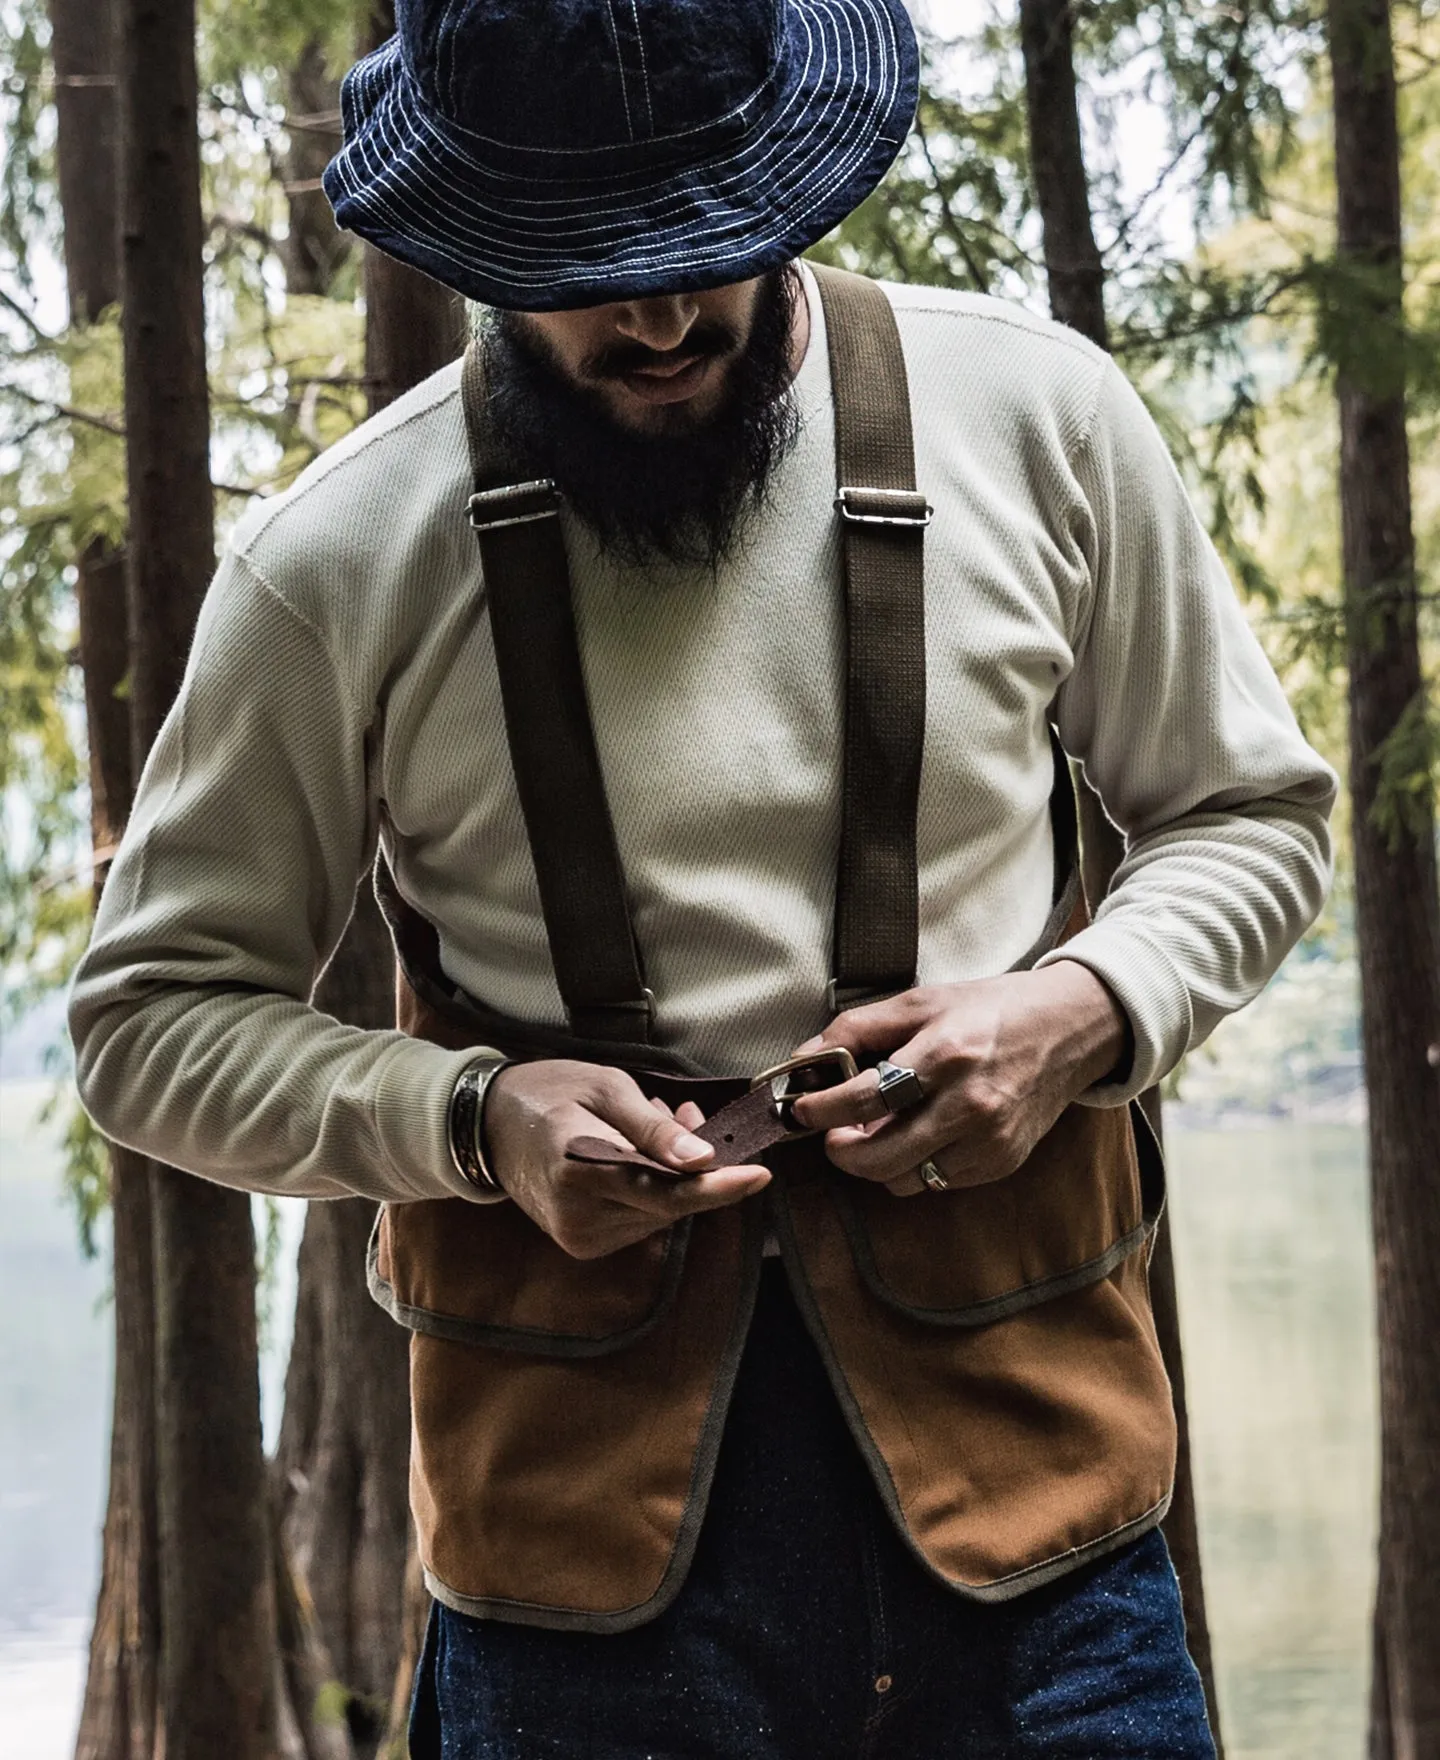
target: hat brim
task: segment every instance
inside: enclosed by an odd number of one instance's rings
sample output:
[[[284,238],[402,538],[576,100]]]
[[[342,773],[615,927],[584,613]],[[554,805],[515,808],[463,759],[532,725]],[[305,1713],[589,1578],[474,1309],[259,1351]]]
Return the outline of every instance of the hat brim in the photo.
[[[901,0],[786,0],[790,75],[769,107],[742,135],[696,158],[625,169],[592,163],[587,174],[527,176],[504,149],[446,118],[425,102],[403,64],[395,38],[354,66],[342,87],[343,146],[322,180],[339,224],[471,299],[512,310],[562,310],[663,293],[697,291],[753,277],[789,261],[839,223],[879,182],[902,145],[916,106],[919,68],[914,34]]]

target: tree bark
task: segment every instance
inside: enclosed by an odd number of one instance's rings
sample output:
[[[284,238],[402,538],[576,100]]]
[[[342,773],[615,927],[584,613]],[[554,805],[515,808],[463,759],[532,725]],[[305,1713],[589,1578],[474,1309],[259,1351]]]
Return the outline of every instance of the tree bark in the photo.
[[[287,78],[289,148],[286,161],[286,190],[289,221],[288,235],[280,247],[289,293],[325,295],[350,252],[352,238],[337,227],[319,179],[339,143],[339,84],[327,66],[323,42],[313,37],[305,46]]]
[[[407,1559],[413,1561],[407,1498],[409,1427],[407,1336],[368,1298],[363,1265],[374,1207],[358,1199],[310,1204],[300,1251],[296,1314],[276,1466],[284,1546],[313,1604],[315,1623],[344,1696],[350,1741],[361,1760],[393,1738],[391,1703],[406,1660],[413,1596],[407,1593]],[[363,271],[367,305],[366,376],[372,414],[455,357],[463,346],[462,303],[447,289],[366,247]],[[367,875],[357,892],[355,914],[315,993],[316,1006],[350,1024],[383,1029],[394,1025],[394,963],[391,945]],[[377,9],[367,36],[371,47],[391,34],[394,18],[387,7]]]
[[[1110,346],[1104,308],[1104,267],[1094,236],[1080,126],[1073,49],[1073,0],[1019,0],[1033,182],[1040,211],[1051,315],[1106,350]],[[1180,1584],[1189,1648],[1200,1675],[1218,1760],[1223,1760],[1223,1745],[1199,1541],[1177,1289],[1168,1215],[1162,1213],[1148,1270],[1158,1343],[1172,1388],[1177,1426],[1177,1461],[1173,1497],[1163,1527]],[[1081,815],[1087,897],[1094,903],[1104,896],[1124,854],[1124,838],[1107,816],[1097,794],[1081,781]],[[1162,1129],[1160,1094],[1153,1089],[1141,1099],[1158,1137]]]
[[[1051,310],[1057,320],[1074,328],[1102,348],[1108,348],[1103,296],[1105,270],[1094,238],[1080,128],[1073,56],[1073,0],[1020,0],[1020,23],[1025,72],[1032,178],[1042,221],[1043,243]]]
[[[1342,544],[1349,675],[1350,786],[1377,1285],[1381,1421],[1379,1567],[1371,1744],[1376,1760],[1431,1760],[1440,1755],[1440,1311],[1434,1271],[1440,1260],[1440,1182],[1435,1177],[1440,1128],[1440,913],[1433,800],[1426,786],[1399,800],[1383,765],[1398,758],[1391,739],[1425,711],[1406,416],[1401,185],[1393,53],[1388,0],[1328,0],[1329,47],[1334,90],[1338,241],[1346,350],[1338,365]]]
[[[149,1163],[129,1151],[110,1147],[113,1300],[115,1341],[113,1405],[107,1505],[102,1535],[102,1565],[76,1749],[76,1760],[156,1760],[160,1631],[157,1516],[155,1490],[154,1325]]]
[[[360,1199],[310,1204],[299,1256],[296,1313],[277,1456],[283,1539],[313,1602],[315,1618],[344,1696],[354,1752],[365,1760],[385,1735],[398,1672],[404,1669],[407,1557],[411,1548],[407,1492],[409,1434],[408,1353],[406,1336],[369,1298],[363,1267],[374,1207]],[[455,357],[462,344],[458,302],[449,291],[397,263],[371,267],[377,255],[366,247],[367,371],[372,412]],[[350,1024],[383,1029],[394,1025],[394,964],[392,947],[367,874],[359,887],[352,922],[315,992],[316,1006]]]
[[[384,1724],[403,1642],[404,1584],[409,1534],[407,1494],[409,1419],[407,1335],[368,1297],[363,1265],[375,1208],[359,1199],[310,1204],[298,1263],[296,1315],[276,1461],[284,1541],[313,1606],[315,1619],[345,1701],[350,1735],[357,1755],[373,1754]],[[315,995],[316,1006],[352,1024],[378,1028],[393,1027],[394,968],[390,942],[367,877],[357,893],[356,914]]]
[[[460,297],[410,267],[368,246],[364,247],[363,280],[367,314],[365,365],[366,388],[371,412],[378,411],[433,372],[457,357],[464,347],[464,305]]]
[[[156,1469],[161,1610],[160,1744],[165,1760],[270,1760],[276,1751],[274,1613],[259,1410],[253,1239],[249,1198],[153,1165],[151,1189],[155,1282]],[[130,534],[128,554],[132,758],[138,772],[179,687],[199,606],[213,566],[193,0],[119,0],[123,329]]]
[[[101,1572],[76,1748],[77,1760],[151,1760],[155,1752],[159,1655],[159,1595],[155,1493],[154,1336],[149,1171],[144,1159],[112,1145],[108,1151],[112,1223],[112,1306],[115,1334],[112,1428]],[[120,295],[115,19],[111,0],[48,0],[57,115],[56,153],[70,324],[82,327],[115,304]],[[86,712],[96,896],[129,812],[133,792],[128,705],[122,687],[128,668],[124,556],[94,539],[78,559],[77,605]],[[92,439],[77,431],[73,442],[79,449]]]
[[[118,141],[117,137],[115,20],[112,0],[48,0],[57,120],[56,158],[58,184],[65,223],[63,244],[71,324],[90,323],[121,296],[117,211]]]

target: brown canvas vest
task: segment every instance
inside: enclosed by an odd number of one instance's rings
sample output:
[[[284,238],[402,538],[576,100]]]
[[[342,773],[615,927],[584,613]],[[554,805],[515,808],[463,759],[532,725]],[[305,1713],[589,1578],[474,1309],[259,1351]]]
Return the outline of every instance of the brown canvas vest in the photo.
[[[412,1335],[412,1500],[431,1592],[463,1613],[562,1628],[619,1631],[654,1617],[678,1592],[694,1549],[769,1230],[777,1237],[792,1289],[883,1500],[915,1555],[957,1593],[983,1600],[1014,1597],[1147,1530],[1166,1512],[1174,1467],[1174,1417],[1149,1310],[1146,1260],[1164,1189],[1157,1148],[1139,1110],[1069,1107],[1018,1172],[991,1184],[901,1200],[828,1164],[816,1138],[780,1144],[764,1157],[777,1176],[758,1198],[686,1221],[599,1261],[572,1260],[514,1204],[479,1206],[457,1199],[386,1206],[371,1247],[371,1292]],[[553,485],[517,483],[485,431],[480,363],[472,346],[463,381],[477,487],[473,504],[511,753],[569,1033],[536,1028],[493,1012],[445,979],[435,928],[401,897],[382,862],[377,881],[400,957],[399,1025],[449,1047],[495,1046],[516,1057],[572,1056],[627,1068],[649,1095],[696,1099],[707,1116],[745,1091],[652,1042],[653,1015],[590,726]],[[924,723],[923,532],[929,513],[916,489],[905,366],[889,301],[859,277],[820,271],[835,405],[848,641],[832,1007],[912,987],[919,927],[915,818]],[[1074,793],[1056,744],[1054,910],[1022,969],[1088,920],[1078,874]]]

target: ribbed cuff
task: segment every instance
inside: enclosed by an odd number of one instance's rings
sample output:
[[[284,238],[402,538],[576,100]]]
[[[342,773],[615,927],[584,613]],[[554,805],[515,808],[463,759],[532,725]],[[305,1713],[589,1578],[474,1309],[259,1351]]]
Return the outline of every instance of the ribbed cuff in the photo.
[[[455,1168],[450,1153],[448,1129],[450,1103],[458,1077],[487,1048],[480,1046],[452,1052],[423,1040],[404,1038],[398,1042],[377,1075],[373,1104],[376,1131],[385,1158],[409,1200],[461,1197],[472,1203],[488,1204],[507,1201],[506,1192],[485,1192],[468,1181]]]
[[[1156,1084],[1175,1067],[1188,1046],[1193,1028],[1191,995],[1172,959],[1156,942],[1121,917],[1104,917],[1035,962],[1037,969],[1070,959],[1087,967],[1106,984],[1129,1019],[1133,1037],[1133,1058],[1123,1079],[1097,1083],[1077,1097],[1079,1103],[1098,1107],[1121,1106]]]

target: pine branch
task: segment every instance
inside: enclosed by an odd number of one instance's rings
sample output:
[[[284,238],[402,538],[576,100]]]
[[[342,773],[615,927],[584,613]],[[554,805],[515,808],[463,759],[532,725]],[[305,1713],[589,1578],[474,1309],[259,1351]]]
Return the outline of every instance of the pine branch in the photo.
[[[952,212],[923,122],[917,115],[914,127],[924,157],[931,174],[939,200],[943,227],[962,259],[976,289],[987,292],[987,278],[975,259],[969,243]]]
[[[1230,95],[1241,70],[1244,44],[1253,15],[1253,0],[1248,1],[1233,14],[1236,30],[1222,75],[1213,94],[1203,107],[1194,125],[1149,188],[1143,193],[1101,255],[1108,260],[1124,246],[1144,210],[1159,194],[1187,157],[1195,144],[1207,134],[1223,104]]]
[[[125,427],[112,418],[78,408],[54,399],[41,397],[13,384],[0,384],[0,393],[13,397],[34,408],[50,410],[51,414],[45,420],[67,419],[90,426],[117,437],[124,438]],[[45,425],[41,422],[36,428]]]
[[[22,321],[37,342],[52,346],[59,338],[44,330],[31,313],[4,288],[0,286],[0,304],[10,311]]]
[[[17,439],[23,439],[59,420],[74,421],[97,429],[118,438],[126,438],[125,426],[111,418],[52,399],[43,398],[12,384],[0,384],[0,395],[12,396],[34,408],[48,410],[50,414],[23,431]],[[262,493],[282,479],[278,476],[252,485],[238,484],[212,479],[212,488],[219,493],[246,498]]]

